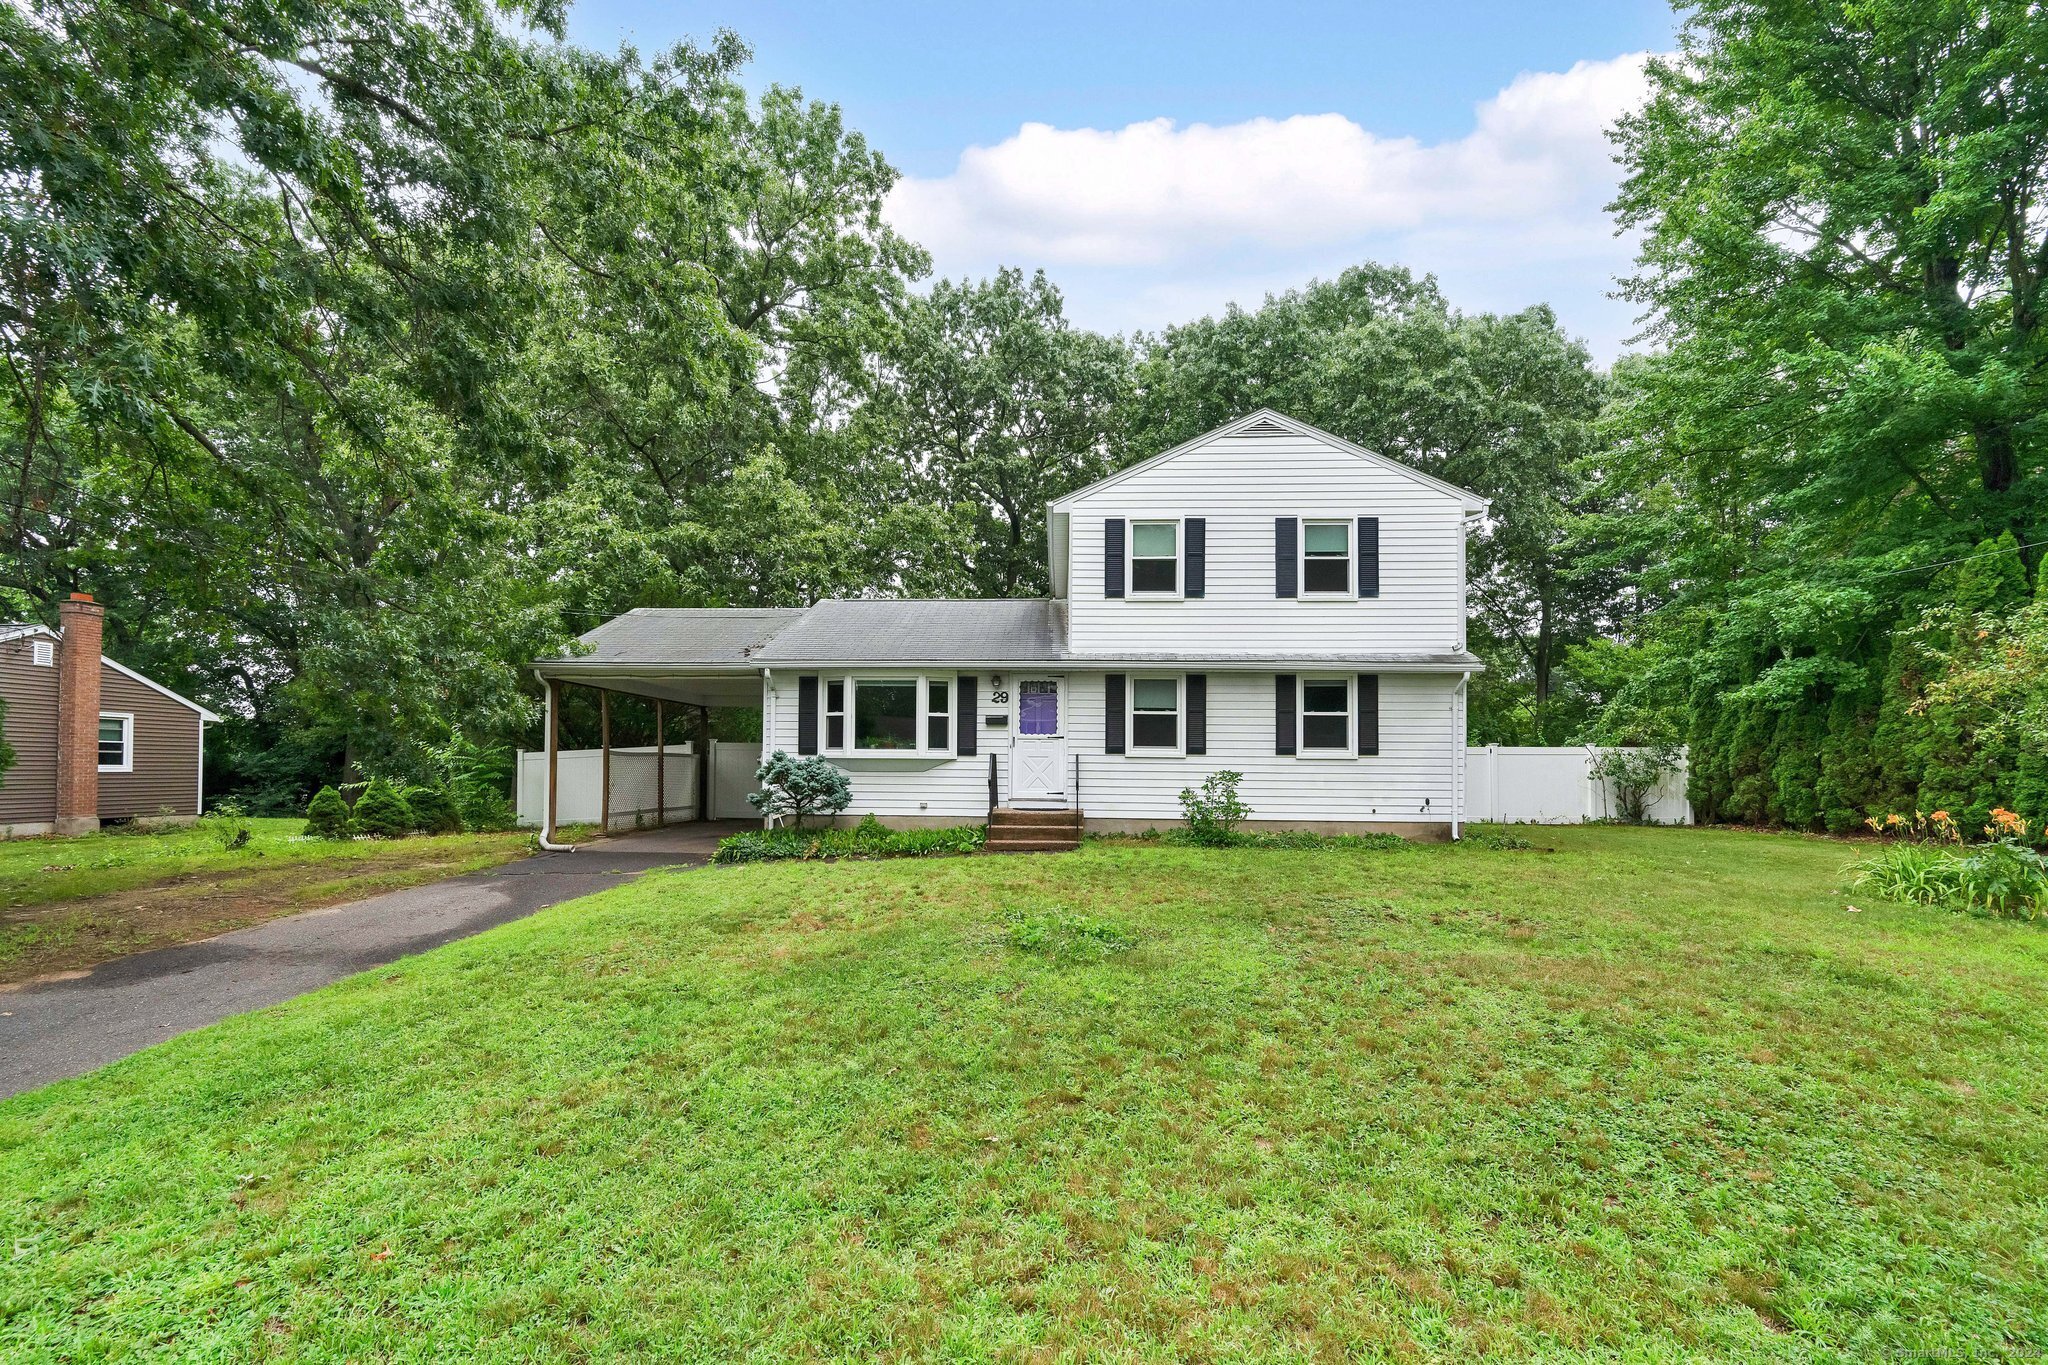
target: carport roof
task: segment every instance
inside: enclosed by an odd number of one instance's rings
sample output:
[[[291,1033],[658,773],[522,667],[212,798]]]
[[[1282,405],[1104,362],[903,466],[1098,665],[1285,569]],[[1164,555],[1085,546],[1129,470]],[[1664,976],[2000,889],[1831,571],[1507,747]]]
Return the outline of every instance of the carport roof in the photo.
[[[804,608],[636,608],[585,633],[579,638],[590,649],[572,660],[540,661],[610,664],[687,665],[745,665],[753,663],[756,653],[779,630],[806,613]]]

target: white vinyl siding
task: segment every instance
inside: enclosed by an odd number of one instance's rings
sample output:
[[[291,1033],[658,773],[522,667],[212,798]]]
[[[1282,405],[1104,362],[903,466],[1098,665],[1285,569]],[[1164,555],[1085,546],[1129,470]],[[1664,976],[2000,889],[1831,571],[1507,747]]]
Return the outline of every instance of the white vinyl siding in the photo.
[[[1380,754],[1344,762],[1319,762],[1274,754],[1274,673],[1208,671],[1206,755],[1104,754],[1104,673],[1068,670],[1063,700],[1070,763],[1079,773],[1078,805],[1089,819],[1143,820],[1165,827],[1180,820],[1179,791],[1224,768],[1244,773],[1240,791],[1256,821],[1449,823],[1454,782],[1465,745],[1457,675],[1381,673],[1379,686]],[[1024,674],[985,666],[975,669],[978,694],[973,703],[955,702],[958,724],[977,724],[980,753],[973,757],[925,756],[916,759],[827,755],[848,774],[855,798],[846,814],[937,818],[978,824],[987,813],[987,776],[993,754],[1002,798],[1008,800],[1009,731],[980,724],[987,715],[1010,710],[990,702],[991,674],[1002,674],[1007,693]],[[796,752],[797,674],[776,672],[763,749]],[[1167,676],[1140,670],[1126,676],[1127,708],[1134,678]],[[1177,691],[1184,737],[1186,689]]]
[[[1081,498],[1064,509],[1069,537],[1070,649],[1107,658],[1152,652],[1244,654],[1440,653],[1462,649],[1464,637],[1464,513],[1458,498],[1311,437],[1292,435],[1219,438]],[[1104,518],[1124,518],[1132,523],[1195,516],[1206,518],[1204,598],[1104,597],[1102,567]],[[1348,524],[1350,589],[1341,594],[1275,599],[1274,520],[1283,516]],[[1380,596],[1356,599],[1356,517],[1379,518]]]

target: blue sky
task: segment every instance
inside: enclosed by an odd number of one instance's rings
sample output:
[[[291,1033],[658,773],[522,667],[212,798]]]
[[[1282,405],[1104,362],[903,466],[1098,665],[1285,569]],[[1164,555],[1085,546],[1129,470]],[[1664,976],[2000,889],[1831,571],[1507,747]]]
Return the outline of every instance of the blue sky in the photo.
[[[571,37],[588,46],[654,48],[729,26],[754,49],[748,84],[790,83],[833,103],[906,175],[889,208],[897,225],[932,250],[938,274],[983,276],[1000,263],[1042,269],[1064,290],[1076,322],[1110,331],[1153,330],[1372,258],[1438,274],[1455,304],[1475,311],[1549,302],[1604,362],[1625,348],[1633,310],[1605,297],[1632,254],[1601,212],[1615,180],[1600,128],[1641,95],[1640,56],[1671,47],[1674,21],[1667,5],[1644,0],[1565,4],[1134,5],[759,4],[748,6],[584,0],[570,10]]]

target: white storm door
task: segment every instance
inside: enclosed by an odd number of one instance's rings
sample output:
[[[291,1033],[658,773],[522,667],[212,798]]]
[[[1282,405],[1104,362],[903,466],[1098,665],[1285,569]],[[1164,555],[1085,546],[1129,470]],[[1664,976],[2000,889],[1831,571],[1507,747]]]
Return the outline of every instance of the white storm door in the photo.
[[[1013,805],[1065,807],[1070,801],[1068,752],[1064,724],[1066,680],[1059,678],[1019,678],[1016,683],[1016,722],[1013,730],[1010,794]]]

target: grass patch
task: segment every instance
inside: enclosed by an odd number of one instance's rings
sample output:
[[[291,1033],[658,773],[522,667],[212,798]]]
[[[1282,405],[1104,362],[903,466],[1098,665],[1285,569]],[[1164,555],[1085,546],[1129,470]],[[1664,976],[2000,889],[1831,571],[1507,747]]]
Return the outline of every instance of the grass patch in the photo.
[[[1718,831],[1562,827],[1539,856],[1475,856],[1457,847],[1301,852],[1097,842],[1063,857],[787,864],[662,873],[182,1038],[94,1074],[0,1104],[0,1357],[93,1360],[126,1352],[187,1359],[868,1358],[1826,1360],[1918,1352],[1988,1359],[2048,1350],[2048,938],[2032,926],[1883,906],[1845,913],[1838,842]]]
[[[211,830],[189,827],[107,831],[73,838],[38,838],[0,842],[0,983],[85,967],[126,954],[206,937],[282,914],[474,871],[524,855],[530,839],[521,833],[420,836],[397,841],[334,841],[301,837],[302,818],[249,819],[250,843],[226,851]]]

